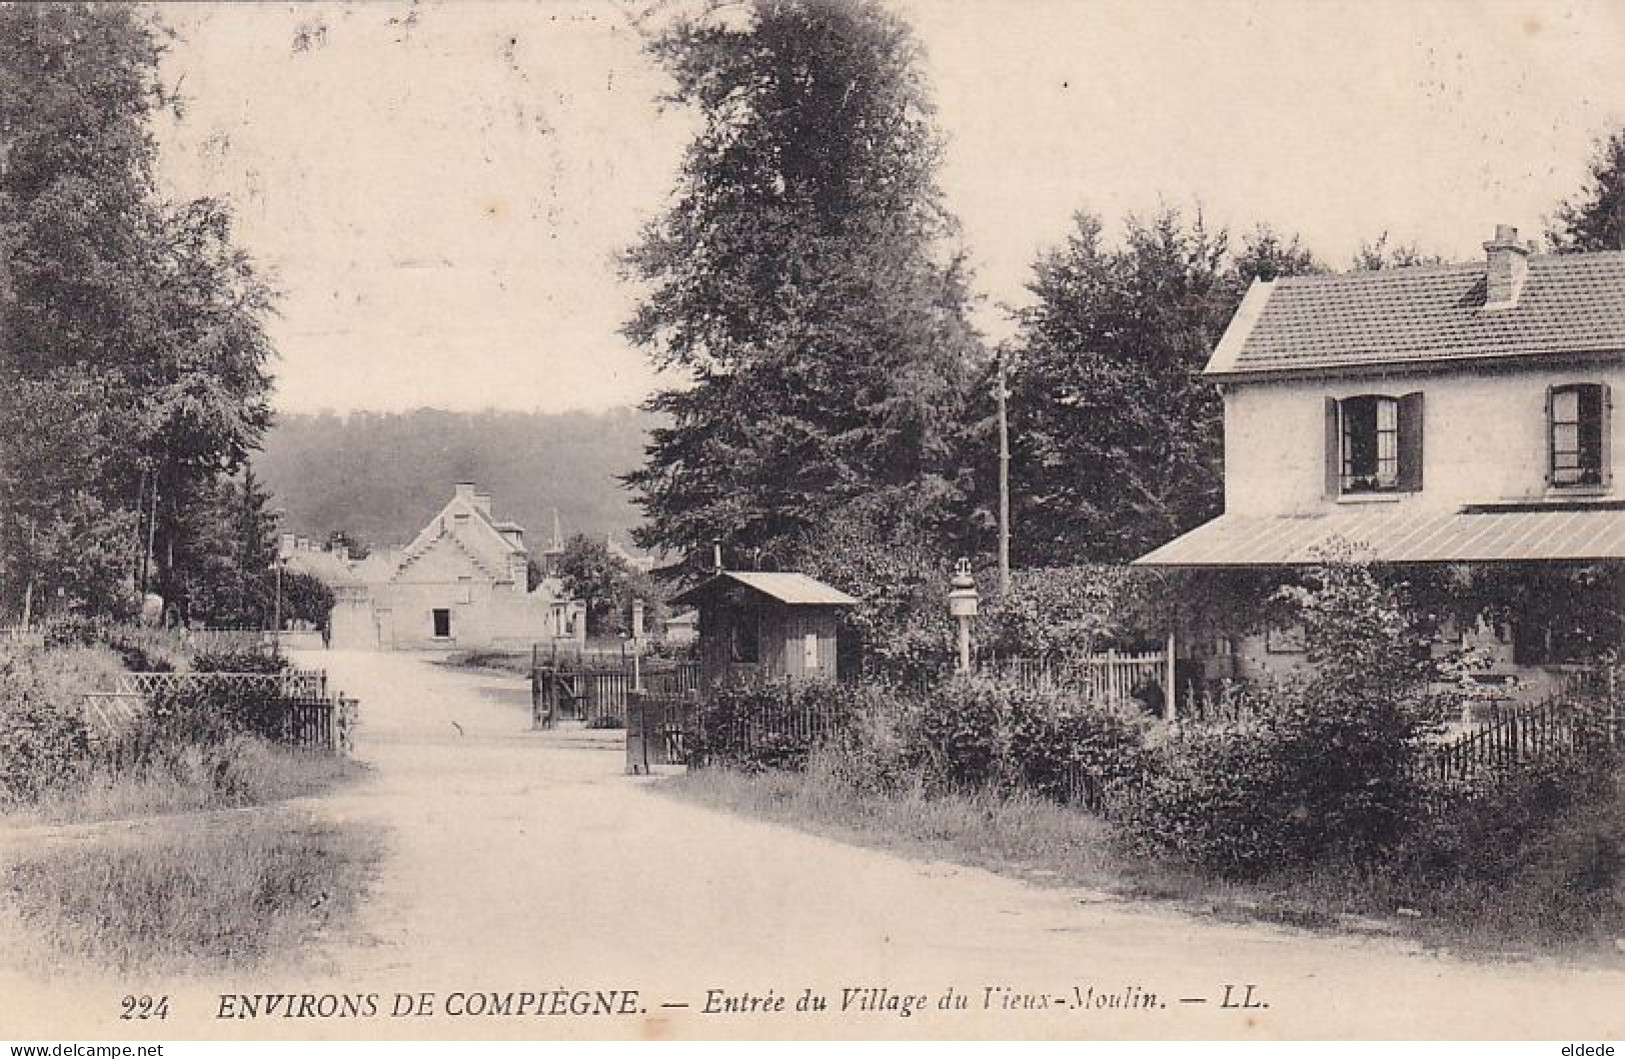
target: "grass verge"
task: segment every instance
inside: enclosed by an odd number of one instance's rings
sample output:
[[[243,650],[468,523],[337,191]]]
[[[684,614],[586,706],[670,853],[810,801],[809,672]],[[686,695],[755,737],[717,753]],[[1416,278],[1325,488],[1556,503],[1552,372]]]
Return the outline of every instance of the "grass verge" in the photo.
[[[1609,799],[1569,809],[1542,835],[1532,836],[1511,874],[1495,880],[1431,879],[1403,860],[1362,873],[1333,865],[1247,883],[1211,879],[1176,861],[1127,856],[1114,845],[1109,824],[1086,813],[1029,797],[988,794],[931,796],[915,788],[887,794],[858,790],[818,768],[817,758],[806,772],[705,770],[671,778],[660,789],[685,801],[776,822],[836,839],[909,856],[960,863],[1048,885],[1076,886],[1120,897],[1169,903],[1183,910],[1235,921],[1267,922],[1320,932],[1388,935],[1479,958],[1508,958],[1540,953],[1618,963],[1625,933],[1625,873],[1621,869],[1621,844],[1625,839],[1625,778],[1618,780]]]
[[[28,809],[7,815],[15,822],[82,823],[267,804],[321,793],[365,774],[365,767],[341,755],[325,754],[277,745],[258,738],[243,736],[214,747],[193,745],[177,748],[162,764],[126,771],[93,768],[80,784],[54,790]]]
[[[195,823],[111,836],[105,841],[24,855],[5,872],[4,887],[17,915],[54,948],[120,972],[167,970],[194,972],[249,967],[305,946],[330,925],[343,923],[374,877],[384,847],[373,831],[359,826],[319,824],[287,812],[243,817],[200,829]]]

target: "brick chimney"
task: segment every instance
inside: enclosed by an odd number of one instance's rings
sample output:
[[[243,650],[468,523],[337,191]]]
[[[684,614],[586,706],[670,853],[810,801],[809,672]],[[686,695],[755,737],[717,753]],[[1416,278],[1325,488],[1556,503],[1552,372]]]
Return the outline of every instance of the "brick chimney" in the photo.
[[[1515,305],[1527,278],[1529,247],[1519,243],[1517,229],[1509,225],[1497,225],[1494,238],[1484,245],[1487,261],[1485,309],[1509,308]]]
[[[490,494],[484,491],[476,490],[473,495],[472,500],[473,504],[481,513],[488,517],[491,515],[491,509],[492,499]]]

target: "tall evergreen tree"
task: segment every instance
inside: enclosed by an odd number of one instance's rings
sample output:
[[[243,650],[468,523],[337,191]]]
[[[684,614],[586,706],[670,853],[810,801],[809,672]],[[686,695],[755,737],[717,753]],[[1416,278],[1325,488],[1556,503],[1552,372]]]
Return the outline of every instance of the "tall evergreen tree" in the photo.
[[[940,149],[915,41],[905,24],[871,0],[754,0],[745,26],[708,16],[680,22],[652,43],[653,53],[675,80],[671,101],[698,109],[704,124],[682,163],[674,205],[626,256],[629,275],[648,291],[624,333],[660,367],[684,373],[689,384],[660,393],[647,405],[670,424],[653,430],[645,466],[627,477],[647,517],[637,541],[693,568],[709,560],[709,540],[723,537],[732,553],[781,558],[810,530],[858,497],[881,495],[948,528],[961,514],[969,479],[958,467],[953,442],[978,344],[967,318],[964,268],[946,248],[955,231],[935,183]]]
[[[1562,203],[1548,232],[1548,239],[1559,253],[1616,250],[1625,250],[1625,127],[1598,143],[1589,168],[1588,183],[1579,196]]]

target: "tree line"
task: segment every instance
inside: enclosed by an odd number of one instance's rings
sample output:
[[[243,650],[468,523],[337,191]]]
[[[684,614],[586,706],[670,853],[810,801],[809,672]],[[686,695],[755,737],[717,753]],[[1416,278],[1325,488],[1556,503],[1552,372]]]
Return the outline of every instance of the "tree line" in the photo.
[[[474,481],[491,494],[498,515],[524,526],[532,553],[540,551],[551,535],[555,511],[564,533],[579,532],[599,538],[612,534],[625,545],[638,515],[616,477],[637,464],[654,417],[634,409],[619,408],[597,413],[550,413],[506,411],[456,412],[434,409],[338,414],[279,414],[255,459],[255,470],[286,510],[286,523],[319,540],[340,533],[355,552],[409,542],[445,503],[456,481]]]
[[[1128,558],[1217,514],[1222,474],[1219,400],[1199,371],[1250,281],[1327,268],[1289,231],[1261,224],[1237,236],[1176,208],[1126,220],[1112,239],[1102,218],[1083,212],[1036,261],[1013,339],[995,351],[971,324],[974,284],[938,179],[943,150],[920,47],[907,23],[877,0],[752,0],[744,17],[732,6],[676,19],[649,47],[672,80],[667,103],[695,111],[700,126],[680,165],[671,205],[623,256],[624,272],[644,293],[623,334],[682,382],[651,397],[642,463],[624,477],[644,520],[635,537],[680,576],[700,573],[720,538],[731,565],[796,567],[885,581],[898,576],[873,557],[987,555],[993,550],[996,480],[993,404],[998,353],[1008,365],[1016,564],[1032,566]],[[127,614],[150,590],[181,617],[253,623],[271,607],[276,521],[266,483],[249,469],[271,422],[267,319],[276,293],[234,241],[231,208],[220,199],[166,200],[155,184],[153,118],[184,103],[158,76],[166,35],[153,13],[126,5],[0,4],[0,423],[0,608],[7,620],[53,608]],[[1625,129],[1600,141],[1586,184],[1556,207],[1547,242],[1560,253],[1625,247]],[[1353,267],[1396,267],[1429,257],[1384,235],[1363,245]],[[348,461],[344,481],[366,484],[372,471]]]
[[[245,468],[270,419],[268,361],[273,353],[263,326],[275,293],[233,239],[231,210],[218,198],[170,201],[155,186],[153,117],[184,104],[158,77],[166,37],[152,13],[116,4],[0,5],[0,423],[0,605],[8,619],[60,610],[128,615],[148,590],[162,595],[176,614],[244,621],[271,607],[265,581],[275,550],[266,492]]]
[[[1199,374],[1251,281],[1329,270],[1294,234],[1264,222],[1238,235],[1174,207],[1124,219],[1121,238],[1108,238],[1103,218],[1084,211],[1032,265],[1031,304],[1015,313],[1016,335],[996,350],[971,326],[972,281],[937,179],[942,150],[919,45],[905,21],[877,0],[752,0],[746,17],[717,8],[677,21],[649,45],[673,85],[665,102],[697,113],[700,127],[681,164],[671,206],[624,256],[625,274],[647,292],[623,333],[657,365],[684,377],[646,405],[666,420],[652,431],[642,467],[625,477],[646,517],[637,541],[669,558],[668,577],[699,574],[720,539],[732,566],[796,567],[906,595],[875,555],[939,565],[943,556],[993,554],[997,468],[993,413],[997,354],[1007,360],[1015,565],[1038,566],[1130,559],[1220,513],[1222,495],[1222,415],[1218,394]],[[1625,128],[1599,143],[1586,186],[1556,209],[1547,240],[1556,252],[1625,249]],[[1351,269],[1401,267],[1439,259],[1383,233],[1361,245]]]

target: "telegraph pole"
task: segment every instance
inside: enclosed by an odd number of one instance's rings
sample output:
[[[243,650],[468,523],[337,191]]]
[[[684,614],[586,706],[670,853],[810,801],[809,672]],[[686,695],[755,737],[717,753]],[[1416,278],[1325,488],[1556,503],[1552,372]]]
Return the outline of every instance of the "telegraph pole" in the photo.
[[[999,439],[999,454],[998,475],[999,481],[998,550],[999,590],[1001,597],[1009,593],[1011,584],[1010,563],[1010,510],[1009,465],[1010,461],[1006,380],[1006,345],[1001,342],[997,347],[997,415]]]

